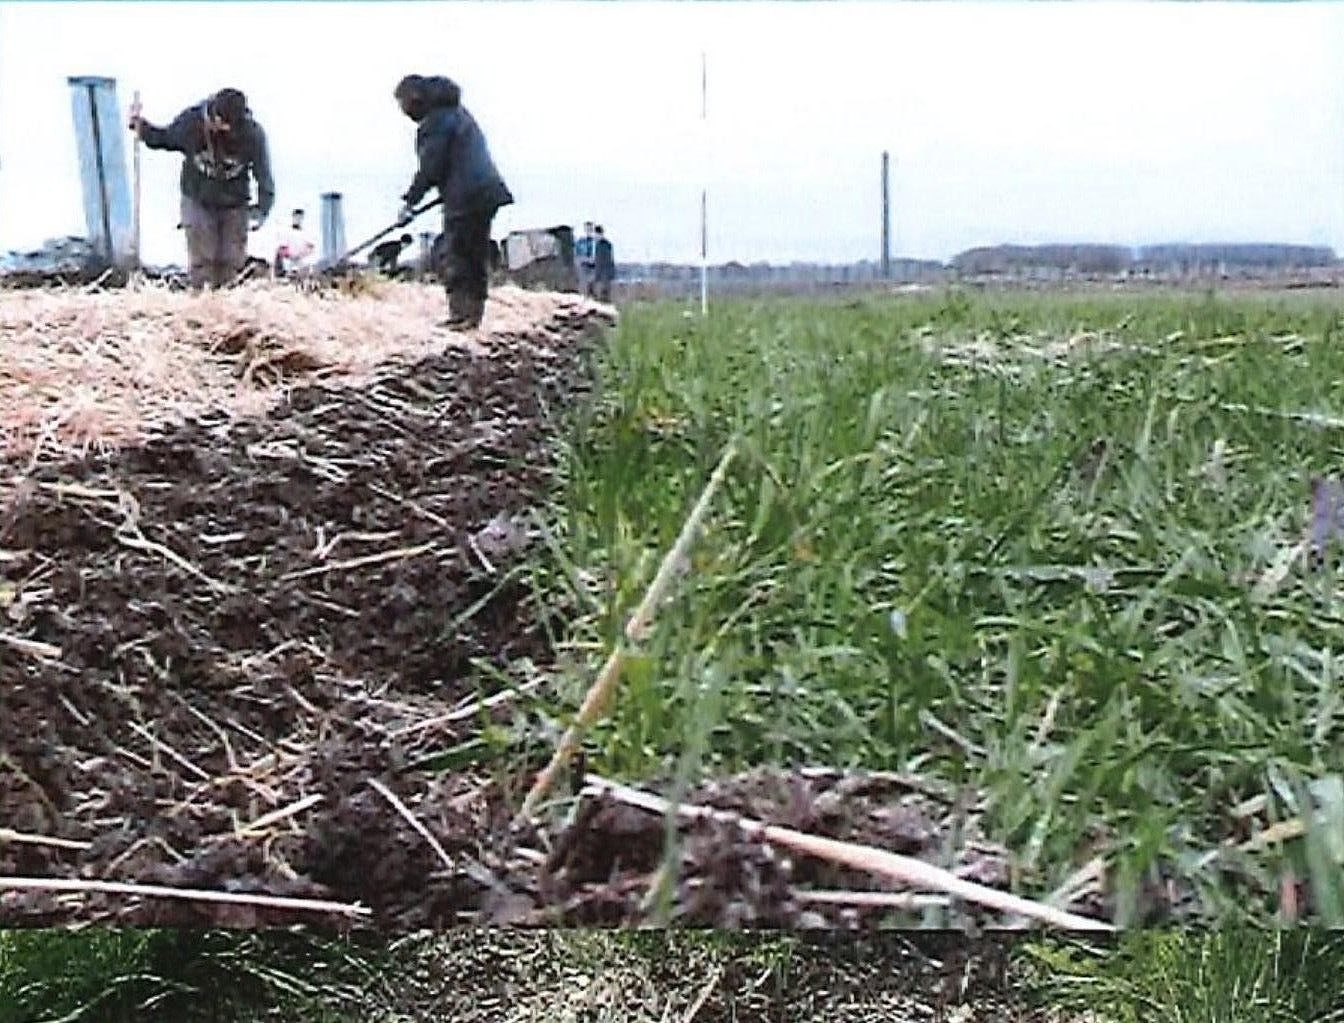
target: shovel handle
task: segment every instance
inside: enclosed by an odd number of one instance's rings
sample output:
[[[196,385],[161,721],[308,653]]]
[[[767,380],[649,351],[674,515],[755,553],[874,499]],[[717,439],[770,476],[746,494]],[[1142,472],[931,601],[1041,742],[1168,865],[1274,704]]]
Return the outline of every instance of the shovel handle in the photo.
[[[344,253],[330,264],[333,267],[339,266],[345,263],[352,257],[370,246],[383,237],[395,230],[406,225],[394,223],[376,234],[357,246]],[[439,197],[413,211],[413,219],[441,204],[443,200]]]

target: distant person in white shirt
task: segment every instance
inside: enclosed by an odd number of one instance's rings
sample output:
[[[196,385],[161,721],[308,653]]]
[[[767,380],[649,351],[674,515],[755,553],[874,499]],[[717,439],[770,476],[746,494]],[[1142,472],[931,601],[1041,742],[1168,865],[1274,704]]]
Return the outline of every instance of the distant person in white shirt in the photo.
[[[304,210],[296,209],[292,212],[290,227],[282,237],[276,253],[275,268],[276,277],[302,276],[311,272],[316,247],[303,230]]]

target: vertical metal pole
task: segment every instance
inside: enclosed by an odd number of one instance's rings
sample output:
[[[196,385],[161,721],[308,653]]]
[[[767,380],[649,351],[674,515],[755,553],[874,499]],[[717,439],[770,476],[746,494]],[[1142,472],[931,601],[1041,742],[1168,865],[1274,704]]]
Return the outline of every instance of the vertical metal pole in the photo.
[[[114,255],[110,220],[106,170],[103,159],[102,133],[98,113],[95,87],[90,83],[86,88],[90,109],[98,187],[99,193],[103,248],[109,266],[114,262]]]
[[[701,308],[702,316],[707,315],[708,297],[707,271],[707,184],[702,185],[701,206]],[[708,154],[707,97],[707,59],[705,51],[702,51],[702,128],[705,141],[706,157]]]
[[[884,280],[889,279],[891,274],[891,236],[890,213],[889,180],[889,152],[883,151],[881,162],[882,239],[881,262],[881,275]]]
[[[324,266],[331,266],[346,250],[344,226],[341,205],[342,193],[330,192],[321,195],[322,225],[322,262]]]
[[[130,245],[133,225],[132,196],[127,174],[121,133],[118,129],[122,119],[122,110],[117,104],[115,79],[98,76],[72,76],[66,79],[71,89],[72,109],[87,237],[95,246],[98,260],[126,269],[133,258]]]

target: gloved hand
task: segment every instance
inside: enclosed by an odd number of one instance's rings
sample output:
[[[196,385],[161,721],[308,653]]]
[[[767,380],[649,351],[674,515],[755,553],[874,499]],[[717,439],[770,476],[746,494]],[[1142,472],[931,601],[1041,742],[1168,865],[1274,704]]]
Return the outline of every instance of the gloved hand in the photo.
[[[411,223],[415,216],[415,209],[411,204],[405,203],[401,208],[396,221],[396,226],[403,227]]]
[[[249,213],[250,229],[255,232],[262,227],[267,219],[259,206],[254,205],[249,208]]]

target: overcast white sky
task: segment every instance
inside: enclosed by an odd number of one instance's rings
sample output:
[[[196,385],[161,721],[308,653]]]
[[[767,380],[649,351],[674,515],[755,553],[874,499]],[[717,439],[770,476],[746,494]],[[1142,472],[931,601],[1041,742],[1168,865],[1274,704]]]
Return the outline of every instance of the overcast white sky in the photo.
[[[271,139],[278,191],[274,228],[294,205],[306,207],[315,229],[320,192],[343,191],[349,243],[386,226],[414,169],[411,126],[389,95],[403,73],[446,73],[457,80],[519,202],[501,214],[495,231],[595,219],[605,224],[622,260],[698,258],[700,183],[709,185],[711,260],[848,260],[877,256],[880,244],[879,153],[893,152],[894,251],[942,259],[970,245],[1003,242],[1277,241],[1344,245],[1344,8],[1342,4],[1076,2],[580,3],[0,3],[0,249],[33,247],[49,236],[84,233],[67,75],[114,75],[124,108],[137,88],[156,124],[225,84],[242,87]],[[176,223],[179,156],[144,153],[144,256],[153,263],[185,258]],[[708,130],[700,122],[700,50],[708,51]],[[255,254],[268,256],[275,237],[266,229],[253,242]]]

